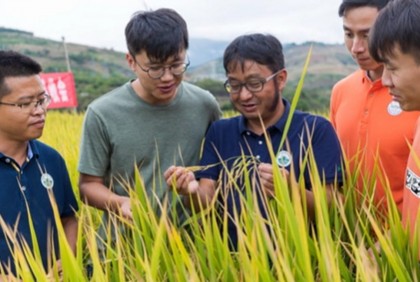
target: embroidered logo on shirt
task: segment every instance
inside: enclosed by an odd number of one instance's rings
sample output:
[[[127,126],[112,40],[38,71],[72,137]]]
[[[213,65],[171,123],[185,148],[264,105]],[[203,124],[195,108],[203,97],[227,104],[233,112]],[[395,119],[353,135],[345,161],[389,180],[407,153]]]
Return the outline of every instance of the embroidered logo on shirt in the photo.
[[[290,166],[291,162],[291,154],[290,156],[289,152],[283,150],[279,152],[278,153],[276,157],[277,163],[280,167],[286,167]]]
[[[407,168],[406,179],[406,186],[416,197],[420,198],[420,177],[413,172],[412,170],[408,169]]]
[[[397,116],[397,115],[401,114],[402,110],[399,103],[395,101],[391,101],[390,104],[389,104],[387,109],[389,114],[393,116]]]
[[[43,173],[41,176],[41,182],[43,186],[47,189],[52,189],[54,185],[54,181],[52,177],[52,176],[47,173]]]

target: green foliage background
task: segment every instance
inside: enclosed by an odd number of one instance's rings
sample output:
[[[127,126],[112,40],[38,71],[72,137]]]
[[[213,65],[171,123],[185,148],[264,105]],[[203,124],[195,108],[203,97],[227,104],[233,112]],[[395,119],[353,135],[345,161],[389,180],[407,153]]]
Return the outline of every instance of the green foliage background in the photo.
[[[286,65],[288,72],[288,84],[283,94],[287,99],[291,100],[300,77],[301,70],[310,46],[313,46],[313,53],[306,80],[297,108],[303,110],[308,110],[320,112],[328,110],[329,106],[329,97],[332,85],[357,67],[342,44],[327,44],[312,42],[302,44],[285,44],[284,49]],[[123,84],[134,77],[125,60],[125,54],[111,49],[103,49],[71,43],[66,43],[71,69],[74,74],[79,105],[78,110],[83,112],[92,100]],[[67,71],[63,42],[36,37],[33,33],[7,28],[0,28],[0,49],[10,49],[18,51],[30,56],[40,62],[46,72],[60,72]],[[214,94],[224,110],[232,110],[223,86],[225,76],[221,58],[196,66],[190,67],[185,76],[186,80],[198,85]]]

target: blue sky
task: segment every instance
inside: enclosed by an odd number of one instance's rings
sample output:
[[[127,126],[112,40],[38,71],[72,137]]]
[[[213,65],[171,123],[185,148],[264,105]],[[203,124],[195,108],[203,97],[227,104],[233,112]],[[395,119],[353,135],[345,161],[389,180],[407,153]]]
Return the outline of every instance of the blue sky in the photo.
[[[153,9],[167,7],[175,9],[184,17],[187,22],[191,37],[197,37],[229,41],[241,34],[253,32],[259,32],[270,33],[276,36],[284,43],[301,43],[307,41],[319,41],[329,43],[343,43],[341,20],[336,13],[341,0],[259,0],[255,1],[243,0],[98,0],[39,0],[35,1],[17,0],[0,0],[0,26],[4,27],[20,29],[32,32],[37,36],[60,41],[63,35],[67,42],[83,44],[97,47],[110,48],[120,51],[126,51],[124,39],[124,28],[130,17],[136,10]]]

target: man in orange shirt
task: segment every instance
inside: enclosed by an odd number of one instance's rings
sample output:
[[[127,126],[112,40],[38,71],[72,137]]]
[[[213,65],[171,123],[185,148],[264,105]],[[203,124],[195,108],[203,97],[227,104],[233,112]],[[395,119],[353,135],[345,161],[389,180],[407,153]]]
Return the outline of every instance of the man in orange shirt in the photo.
[[[380,13],[372,31],[372,36],[370,40],[370,49],[373,57],[378,61],[384,62],[384,71],[382,77],[383,84],[389,88],[393,100],[400,104],[401,108],[405,111],[420,111],[420,0],[394,0]],[[419,259],[420,257],[420,140],[420,118],[417,123],[417,127],[412,148],[408,162],[406,173],[403,208],[403,223],[409,225],[411,231],[412,239],[416,238],[419,249]]]
[[[375,21],[380,10],[388,4],[389,0],[343,0],[339,8],[339,14],[343,19],[344,38],[346,47],[361,68],[337,83],[332,90],[330,109],[330,119],[338,134],[352,176],[356,176],[357,181],[355,185],[361,195],[373,195],[374,205],[382,212],[386,213],[387,207],[385,189],[390,189],[393,198],[400,210],[402,206],[404,173],[409,153],[409,146],[412,142],[416,121],[419,114],[403,112],[397,102],[392,99],[387,88],[382,84],[381,77],[384,66],[372,59],[368,49],[368,34]]]

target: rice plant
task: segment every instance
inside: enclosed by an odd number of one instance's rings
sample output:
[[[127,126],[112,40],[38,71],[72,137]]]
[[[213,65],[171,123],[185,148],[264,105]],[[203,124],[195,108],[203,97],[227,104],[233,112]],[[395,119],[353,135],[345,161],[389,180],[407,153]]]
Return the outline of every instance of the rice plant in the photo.
[[[241,198],[241,214],[230,215],[212,208],[199,212],[193,211],[185,222],[166,216],[172,205],[167,200],[160,203],[163,215],[158,217],[146,195],[140,175],[136,175],[134,186],[127,185],[133,208],[133,221],[127,221],[117,212],[110,214],[105,240],[97,233],[102,212],[80,203],[77,252],[74,256],[66,242],[63,229],[58,229],[61,259],[59,263],[52,257],[50,269],[45,270],[40,263],[36,244],[32,250],[24,244],[14,244],[16,232],[0,219],[1,229],[7,234],[17,267],[17,277],[6,276],[4,267],[0,267],[0,280],[13,281],[212,281],[394,281],[420,281],[420,269],[416,250],[410,243],[409,237],[401,222],[398,210],[391,200],[386,218],[382,218],[373,203],[372,189],[366,189],[366,193],[359,195],[354,188],[358,172],[347,173],[343,184],[338,186],[329,201],[326,194],[325,184],[314,164],[313,154],[309,151],[306,161],[310,165],[316,207],[313,221],[309,218],[305,203],[304,185],[299,182],[288,183],[279,170],[274,173],[275,197],[266,203],[268,218],[263,217],[255,202],[256,192],[251,181],[245,181],[243,188],[230,184],[231,189],[244,189],[246,197]],[[83,114],[50,112],[42,140],[62,153],[67,163],[74,189],[77,195],[77,162]],[[252,162],[247,156],[241,156],[235,161],[235,166],[228,174],[232,184],[242,175],[250,175],[254,172]],[[238,225],[238,248],[233,251],[230,247],[226,229],[228,217]],[[298,86],[292,105],[293,113],[304,80]]]

